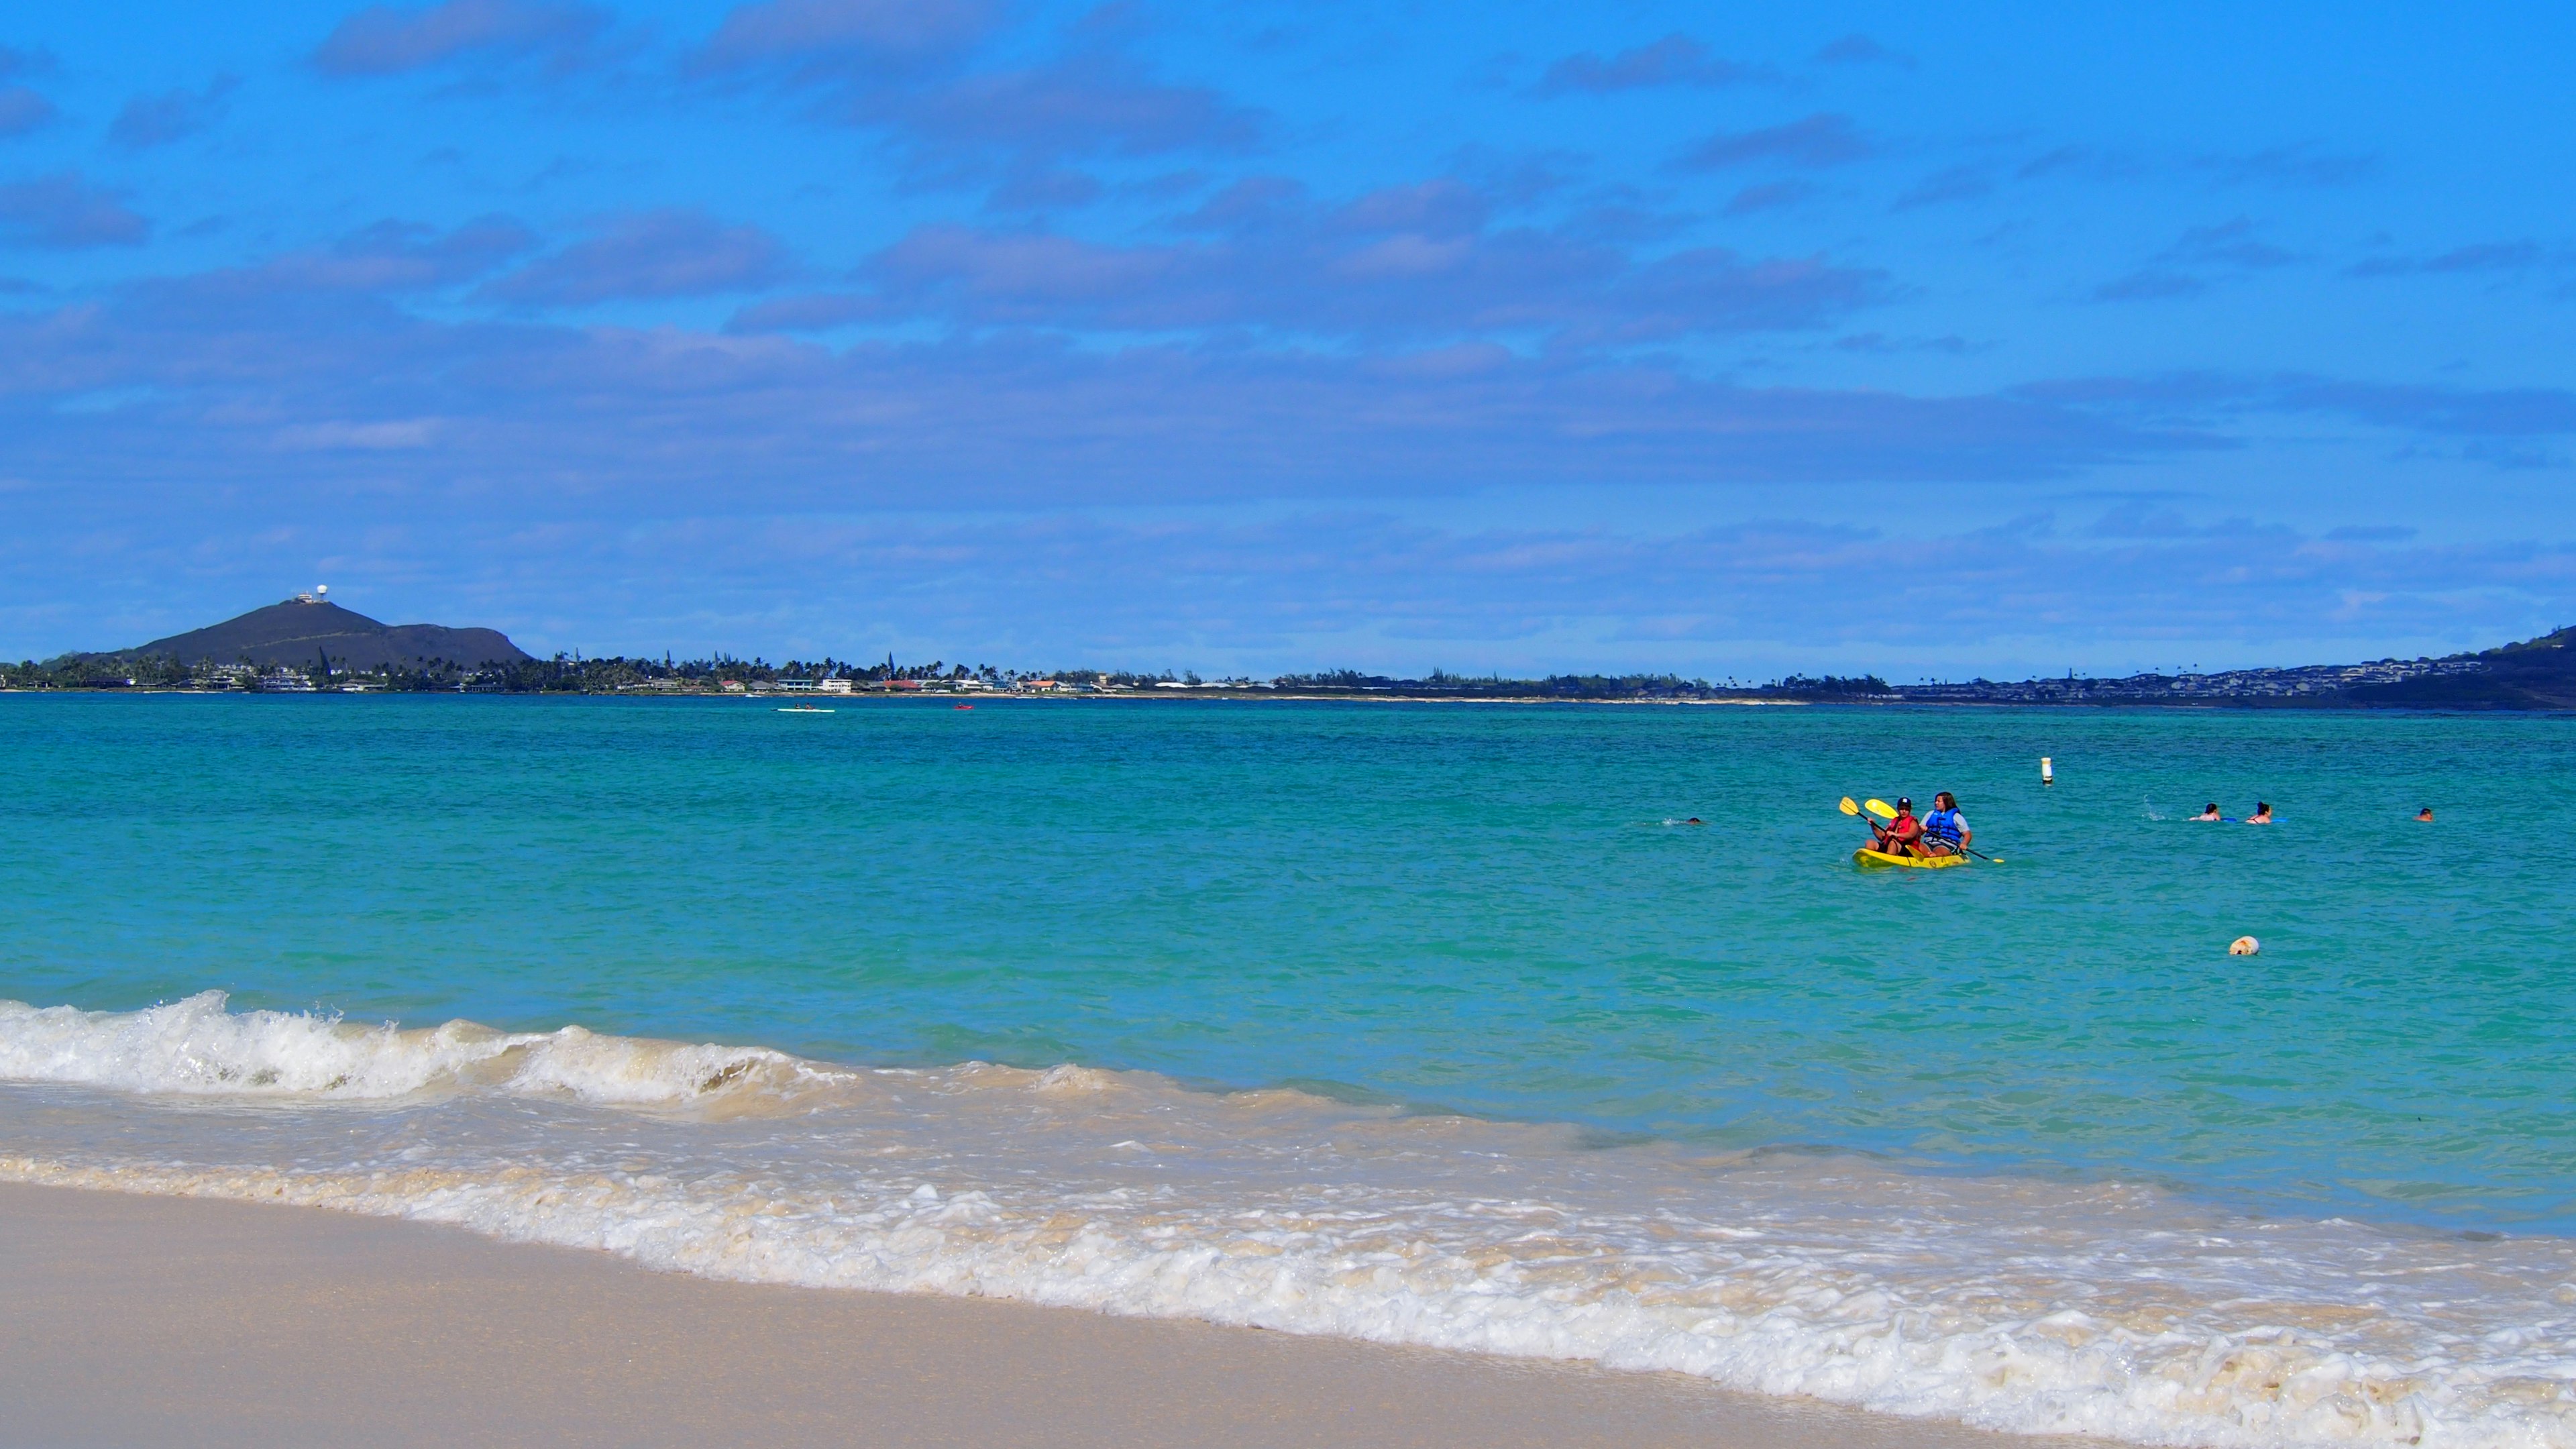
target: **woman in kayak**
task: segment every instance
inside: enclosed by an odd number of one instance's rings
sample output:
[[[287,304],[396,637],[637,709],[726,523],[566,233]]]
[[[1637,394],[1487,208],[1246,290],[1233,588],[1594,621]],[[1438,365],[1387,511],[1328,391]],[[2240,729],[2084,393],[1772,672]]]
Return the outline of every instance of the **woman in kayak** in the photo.
[[[1896,814],[1884,827],[1872,824],[1877,840],[1875,848],[1882,853],[1895,856],[1923,856],[1929,853],[1923,846],[1924,824],[1913,815],[1910,798],[1900,797],[1896,803]]]
[[[1964,851],[1973,837],[1972,831],[1958,809],[1955,796],[1946,790],[1936,794],[1934,810],[1921,819],[1926,851],[1933,854],[1958,854]]]

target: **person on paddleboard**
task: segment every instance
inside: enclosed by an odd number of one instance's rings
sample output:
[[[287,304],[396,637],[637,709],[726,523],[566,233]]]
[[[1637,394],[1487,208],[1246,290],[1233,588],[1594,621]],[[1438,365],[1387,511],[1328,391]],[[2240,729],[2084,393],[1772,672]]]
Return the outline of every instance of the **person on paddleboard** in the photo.
[[[1875,848],[1882,853],[1895,856],[1920,856],[1928,853],[1923,846],[1923,823],[1913,815],[1911,798],[1900,797],[1896,803],[1896,814],[1885,826],[1871,825],[1877,840]]]
[[[1958,809],[1956,797],[1946,790],[1936,794],[1933,810],[1924,817],[1921,822],[1927,853],[1944,854],[1963,854],[1973,837],[1973,832]]]
[[[2251,825],[2268,825],[2274,823],[2272,808],[2268,802],[2258,802],[2255,812],[2242,822]]]
[[[2220,822],[2225,820],[2216,801],[2206,804],[2202,813],[2188,819],[2199,822]]]

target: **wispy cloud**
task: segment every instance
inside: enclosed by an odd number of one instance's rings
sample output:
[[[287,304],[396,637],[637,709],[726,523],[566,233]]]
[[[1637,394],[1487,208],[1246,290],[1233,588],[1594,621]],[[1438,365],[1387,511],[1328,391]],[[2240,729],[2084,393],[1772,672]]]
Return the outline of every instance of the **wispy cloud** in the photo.
[[[912,161],[920,177],[937,182],[1002,186],[999,202],[1009,207],[1078,203],[1096,194],[1096,184],[1064,168],[1090,157],[1243,153],[1259,140],[1264,119],[1209,87],[1169,82],[1118,48],[1114,26],[1077,27],[1055,55],[977,58],[1000,18],[992,7],[970,0],[896,4],[883,0],[762,0],[733,10],[691,57],[688,68],[706,80],[770,85],[802,99],[820,120],[882,132]]]
[[[1874,148],[1849,116],[1835,113],[1816,113],[1795,121],[1746,131],[1716,133],[1693,146],[1675,163],[1685,170],[1713,170],[1766,161],[1806,168],[1825,168],[1859,161],[1873,154]]]
[[[2195,296],[2209,290],[2211,274],[2275,269],[2301,261],[2298,255],[2261,239],[2252,220],[2240,217],[2221,223],[2187,229],[2144,267],[2096,288],[2091,295],[2096,302],[2145,301]]]
[[[2509,274],[2527,271],[2551,261],[2553,254],[2533,240],[2471,244],[2423,257],[2385,256],[2369,258],[2348,268],[2348,274],[2358,277],[2385,277],[2430,274]]]
[[[1876,273],[1815,258],[1751,258],[1723,248],[1694,248],[1646,259],[1571,232],[1496,224],[1490,199],[1471,185],[1448,179],[1372,191],[1335,205],[1318,202],[1292,183],[1254,179],[1239,183],[1176,223],[1180,240],[1112,245],[1038,231],[924,226],[878,256],[867,269],[888,309],[965,323],[1120,332],[1252,328],[1287,336],[1393,338],[1547,334],[1557,346],[1602,346],[1714,333],[1811,328],[1875,300],[1884,280]]]
[[[985,38],[1000,19],[993,6],[974,0],[764,0],[733,9],[691,57],[691,66],[705,73],[773,69],[806,81],[844,80],[853,72],[885,74],[957,59]]]
[[[1747,186],[1738,191],[1723,208],[1723,215],[1740,216],[1792,206],[1815,194],[1816,188],[1803,181],[1788,180]]]
[[[374,4],[347,16],[312,54],[314,66],[334,76],[382,76],[417,71],[470,59],[539,59],[559,68],[576,64],[609,24],[610,13],[596,6],[559,0],[446,0],[420,9]]]
[[[2259,185],[2279,188],[2342,187],[2368,180],[2383,171],[2383,160],[2374,154],[2333,151],[2310,143],[2265,148],[2248,153],[2211,155],[2200,158],[2198,165],[2215,175],[2222,183]]]
[[[110,126],[109,140],[127,149],[142,149],[168,144],[205,130],[216,122],[225,99],[238,85],[238,78],[225,75],[216,77],[202,90],[177,89],[130,98]]]
[[[39,129],[55,119],[57,112],[50,100],[32,88],[21,85],[0,85],[0,139],[24,135]]]
[[[0,184],[0,236],[13,244],[46,249],[73,250],[107,246],[138,245],[149,237],[151,223],[125,205],[123,191],[90,183],[77,172],[64,172],[27,181]]]
[[[2256,226],[2249,218],[2239,217],[2223,223],[2187,229],[2157,260],[2174,264],[2220,265],[2242,269],[2272,269],[2299,261],[2296,254],[2261,240],[2256,234]]]
[[[670,208],[609,217],[594,235],[483,286],[479,296],[524,306],[586,306],[614,300],[700,296],[762,290],[786,278],[792,270],[784,247],[767,231],[750,225],[727,225],[700,209]]]
[[[1900,210],[1982,198],[1995,190],[1994,179],[1985,167],[1971,164],[1950,167],[1925,178],[1899,195],[1894,204]]]
[[[538,245],[537,234],[519,222],[503,216],[485,216],[443,232],[423,224],[383,220],[346,236],[327,248],[286,253],[240,275],[246,283],[290,291],[313,290],[400,294],[448,287],[475,280]]]
[[[2145,174],[2146,166],[2134,156],[2086,145],[2070,144],[2053,148],[2029,160],[2014,172],[2017,180],[2034,181],[2052,178],[2068,178],[2106,181],[2131,179]]]
[[[1766,68],[1745,65],[1716,55],[1704,43],[1677,31],[1653,42],[1604,56],[1590,51],[1564,56],[1550,65],[1532,91],[1541,97],[1577,93],[1597,95],[1639,89],[1677,87],[1709,89],[1773,78]]]
[[[1891,64],[1910,68],[1914,63],[1912,57],[1888,48],[1865,34],[1851,33],[1830,42],[1816,52],[1815,59],[1820,63],[1836,65]]]

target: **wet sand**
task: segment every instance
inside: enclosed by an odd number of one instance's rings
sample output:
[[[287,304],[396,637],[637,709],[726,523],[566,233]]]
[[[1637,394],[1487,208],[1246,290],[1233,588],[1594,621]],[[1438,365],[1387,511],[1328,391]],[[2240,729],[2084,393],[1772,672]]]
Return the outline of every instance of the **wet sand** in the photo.
[[[285,1207],[0,1184],[0,1444],[862,1444],[874,1446],[1243,1446],[1737,1446],[1741,1449],[1899,1449],[2080,1443],[2016,1438],[1730,1393],[1677,1374],[1633,1374],[978,1300],[731,1284],[647,1271],[604,1254],[490,1241],[451,1228]]]

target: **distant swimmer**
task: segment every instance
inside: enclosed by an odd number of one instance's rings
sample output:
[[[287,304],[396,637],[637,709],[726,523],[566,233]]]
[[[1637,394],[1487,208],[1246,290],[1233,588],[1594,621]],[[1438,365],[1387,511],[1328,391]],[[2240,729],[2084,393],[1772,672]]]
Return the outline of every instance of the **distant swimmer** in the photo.
[[[2199,822],[2222,822],[2225,818],[2221,813],[2220,808],[2216,802],[2211,802],[2205,805],[2203,812],[2187,819]]]
[[[1924,856],[1930,853],[1923,845],[1924,823],[1914,815],[1910,798],[1901,796],[1896,803],[1896,813],[1884,827],[1871,822],[1877,841],[1875,848],[1882,853],[1897,856]]]
[[[1700,817],[1691,817],[1682,823],[1691,826],[1701,826],[1705,823]],[[2426,817],[2429,818],[2429,811]]]
[[[1935,794],[1934,809],[1921,821],[1927,853],[1956,854],[1964,852],[1973,838],[1973,832],[1960,812],[1954,795],[1946,790]]]
[[[2421,823],[2432,823],[2435,819],[2433,810],[2429,805],[2421,808],[2414,818]]]
[[[2242,822],[2251,825],[2268,825],[2274,823],[2272,808],[2267,802],[2258,802],[2255,812]]]

